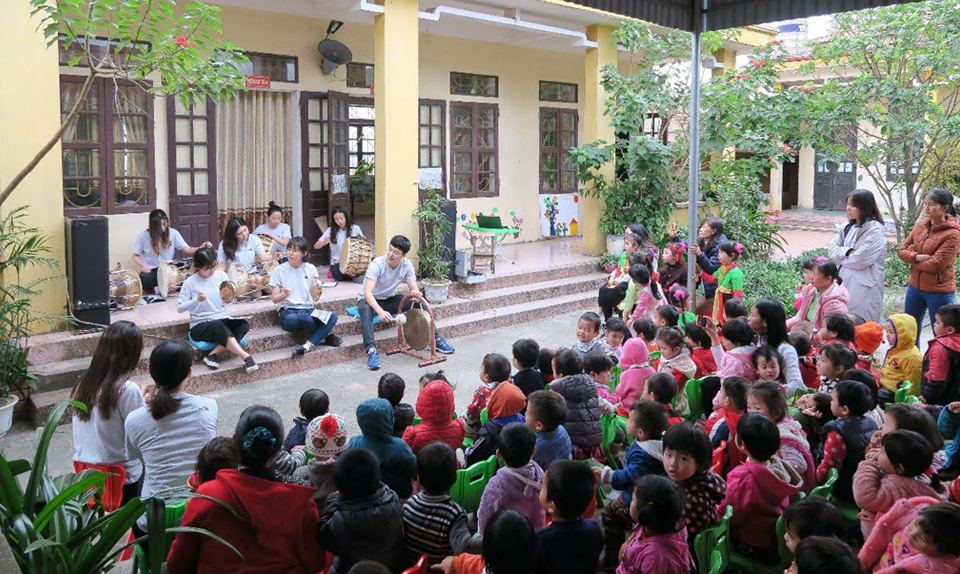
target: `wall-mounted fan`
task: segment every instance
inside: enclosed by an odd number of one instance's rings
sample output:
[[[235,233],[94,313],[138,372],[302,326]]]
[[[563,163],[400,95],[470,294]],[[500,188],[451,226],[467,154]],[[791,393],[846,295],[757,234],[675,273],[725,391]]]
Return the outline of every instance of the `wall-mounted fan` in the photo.
[[[318,50],[323,58],[322,71],[325,75],[332,75],[340,65],[344,65],[352,62],[352,52],[346,45],[340,42],[329,38],[329,36],[335,33],[344,23],[340,21],[332,20],[328,26],[325,38],[318,45]]]

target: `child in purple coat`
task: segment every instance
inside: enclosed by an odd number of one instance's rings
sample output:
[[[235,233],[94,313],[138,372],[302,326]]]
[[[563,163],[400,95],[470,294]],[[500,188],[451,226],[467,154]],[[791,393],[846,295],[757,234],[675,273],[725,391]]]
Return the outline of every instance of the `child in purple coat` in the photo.
[[[527,427],[524,423],[516,422],[505,425],[498,438],[497,457],[505,464],[488,483],[482,495],[477,515],[479,533],[483,535],[487,522],[498,509],[507,508],[517,511],[529,520],[534,529],[542,527],[545,521],[545,513],[540,501],[540,494],[544,474],[542,469],[532,459],[535,448],[536,436],[533,430]]]

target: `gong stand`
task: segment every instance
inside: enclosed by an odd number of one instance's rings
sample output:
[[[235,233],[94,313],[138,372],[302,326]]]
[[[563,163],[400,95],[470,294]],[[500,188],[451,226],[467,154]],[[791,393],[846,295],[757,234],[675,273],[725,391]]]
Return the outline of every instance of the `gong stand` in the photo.
[[[402,298],[399,308],[401,312],[409,299],[414,303],[419,303],[422,309],[428,313],[430,318],[431,342],[431,352],[430,357],[426,357],[418,353],[409,345],[404,342],[404,326],[398,322],[398,327],[397,346],[386,351],[387,356],[399,353],[403,353],[421,360],[417,363],[420,368],[443,362],[447,360],[447,356],[438,356],[436,348],[436,331],[435,320],[432,309],[426,301],[421,295],[413,293],[409,293]]]

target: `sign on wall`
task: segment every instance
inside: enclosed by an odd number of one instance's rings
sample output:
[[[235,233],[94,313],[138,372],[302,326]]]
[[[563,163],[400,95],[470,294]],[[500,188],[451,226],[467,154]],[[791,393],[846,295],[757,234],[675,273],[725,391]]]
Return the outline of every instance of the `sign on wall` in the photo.
[[[540,195],[540,202],[541,233],[543,237],[574,236],[581,234],[578,222],[579,216],[579,194],[556,194],[554,195]]]
[[[271,85],[270,77],[258,75],[247,75],[245,78],[245,85],[247,88],[262,89],[269,89]]]

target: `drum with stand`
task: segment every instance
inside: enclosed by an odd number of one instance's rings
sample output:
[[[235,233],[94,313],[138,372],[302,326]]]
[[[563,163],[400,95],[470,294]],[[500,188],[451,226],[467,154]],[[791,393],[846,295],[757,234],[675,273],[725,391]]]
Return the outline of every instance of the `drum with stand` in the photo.
[[[402,353],[420,359],[418,366],[424,367],[446,361],[446,356],[437,356],[436,345],[436,332],[435,319],[432,312],[425,299],[419,294],[410,293],[402,298],[399,308],[403,309],[408,300],[420,305],[397,316],[397,346],[386,351],[387,355]],[[415,351],[424,349],[431,348],[430,357],[423,356]]]
[[[160,295],[165,298],[178,293],[186,279],[196,271],[193,267],[190,261],[185,260],[183,261],[162,261],[158,269],[157,275],[158,289]]]

